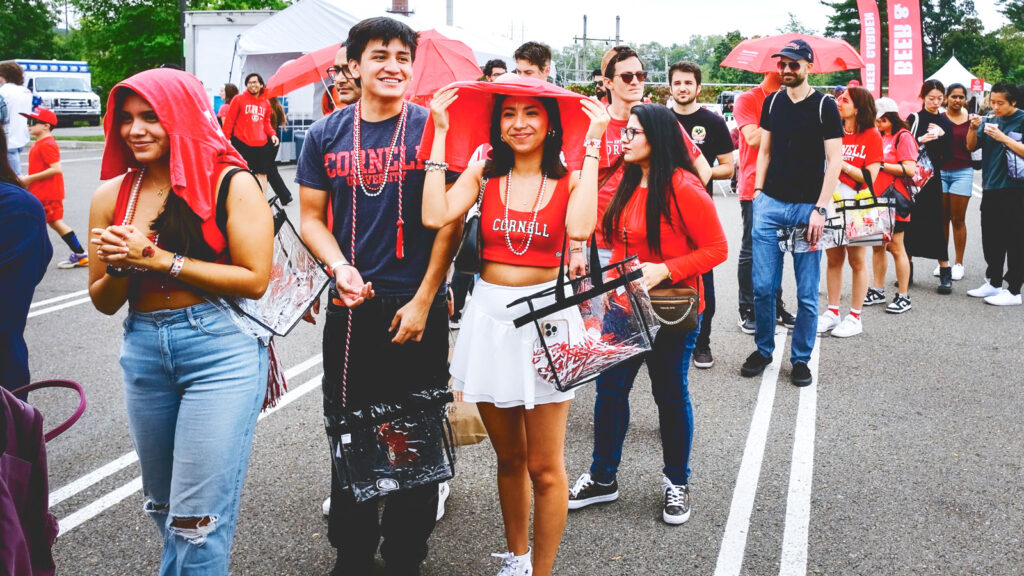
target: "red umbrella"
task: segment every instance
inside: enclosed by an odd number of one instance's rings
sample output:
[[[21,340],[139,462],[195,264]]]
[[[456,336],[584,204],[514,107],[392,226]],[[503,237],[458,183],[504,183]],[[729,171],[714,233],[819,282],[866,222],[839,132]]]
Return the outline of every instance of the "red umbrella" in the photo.
[[[413,79],[405,98],[424,104],[439,89],[455,81],[464,81],[477,80],[483,74],[476,61],[473,50],[467,45],[460,41],[447,38],[435,30],[431,29],[419,33],[417,52],[413,65]]]
[[[777,62],[772,56],[794,39],[802,39],[810,45],[814,54],[814,64],[813,73],[824,73],[863,68],[865,64],[857,51],[847,41],[796,33],[790,33],[774,36],[748,39],[740,42],[719,65],[758,73],[777,72]]]
[[[327,76],[326,69],[333,65],[335,56],[340,47],[340,43],[336,43],[305,54],[282,65],[268,80],[265,92],[266,97],[279,97],[292,91],[322,80]]]

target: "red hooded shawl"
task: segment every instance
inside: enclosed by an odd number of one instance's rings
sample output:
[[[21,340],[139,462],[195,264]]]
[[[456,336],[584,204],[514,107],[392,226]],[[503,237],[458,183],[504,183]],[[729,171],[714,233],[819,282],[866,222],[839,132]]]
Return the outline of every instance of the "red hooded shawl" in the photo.
[[[172,190],[200,217],[205,241],[215,253],[221,253],[226,248],[226,241],[216,222],[217,181],[225,168],[232,165],[247,169],[247,164],[222,133],[201,82],[191,74],[173,69],[151,69],[137,74],[117,84],[109,93],[104,126],[106,138],[100,176],[105,181],[142,166],[137,162],[115,123],[117,101],[121,92],[127,89],[135,92],[152,106],[169,137],[170,145],[169,160]],[[117,206],[126,204],[130,186],[122,186]]]
[[[475,150],[482,144],[489,142],[492,113],[496,95],[539,97],[555,98],[558,104],[561,120],[564,159],[569,169],[578,171],[582,166],[585,152],[583,144],[591,120],[583,110],[581,101],[587,97],[540,80],[522,77],[502,78],[495,82],[479,82],[461,81],[449,85],[459,89],[457,98],[449,107],[449,128],[446,139],[446,160],[450,170],[460,172],[466,169]],[[433,121],[427,121],[418,156],[420,160],[429,159],[434,135]]]

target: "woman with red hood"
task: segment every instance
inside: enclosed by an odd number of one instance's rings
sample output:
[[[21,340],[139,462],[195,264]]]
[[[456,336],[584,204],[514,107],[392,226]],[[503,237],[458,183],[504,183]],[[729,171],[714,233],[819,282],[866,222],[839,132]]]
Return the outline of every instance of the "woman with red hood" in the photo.
[[[155,521],[164,541],[160,574],[227,574],[231,547],[255,424],[262,405],[268,377],[267,342],[238,327],[242,324],[208,299],[218,296],[260,298],[268,285],[272,259],[273,227],[271,212],[253,176],[242,172],[246,163],[223,137],[200,82],[189,74],[169,68],[140,72],[115,86],[108,98],[101,177],[106,180],[94,194],[90,215],[89,293],[96,309],[110,316],[129,303],[120,358],[130,430],[142,470],[145,510]],[[225,206],[217,207],[220,186],[226,186]]]
[[[591,237],[597,222],[598,146],[610,118],[600,104],[538,80],[517,78],[508,81],[467,83],[439,91],[431,102],[432,132],[426,132],[420,154],[429,149],[423,195],[422,220],[428,228],[440,228],[462,219],[480,198],[482,270],[462,321],[451,364],[454,387],[467,401],[476,402],[498,460],[498,489],[508,547],[499,576],[550,575],[567,518],[568,481],[564,461],[566,424],[573,391],[562,392],[538,375],[532,357],[536,334],[531,326],[516,328],[512,320],[526,311],[524,303],[510,308],[506,304],[555,284],[566,239],[582,241]],[[493,151],[490,159],[466,167],[449,191],[445,192],[446,159],[461,170],[469,153],[480,144],[485,133]],[[534,547],[529,546],[531,486],[534,499]],[[567,312],[545,317],[547,321],[575,323]],[[560,159],[563,149],[566,165],[579,171],[570,173]],[[472,121],[490,115],[489,125]]]

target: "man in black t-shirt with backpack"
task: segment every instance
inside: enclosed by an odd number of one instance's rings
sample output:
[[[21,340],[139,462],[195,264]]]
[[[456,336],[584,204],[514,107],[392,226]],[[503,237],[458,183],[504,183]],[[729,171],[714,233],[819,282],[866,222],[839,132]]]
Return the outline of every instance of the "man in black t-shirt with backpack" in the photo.
[[[813,69],[814,52],[805,41],[796,38],[775,55],[785,89],[769,96],[764,105],[760,124],[763,131],[758,155],[752,227],[754,304],[757,350],[748,357],[740,370],[744,377],[758,376],[771,361],[775,343],[776,293],[781,281],[783,254],[779,247],[778,230],[792,227],[806,227],[807,241],[815,245],[823,232],[828,204],[836,188],[842,161],[843,126],[835,101],[810,86],[806,78]],[[808,366],[816,335],[821,251],[793,253],[799,307],[792,338],[792,384],[799,386],[811,385],[813,378]]]

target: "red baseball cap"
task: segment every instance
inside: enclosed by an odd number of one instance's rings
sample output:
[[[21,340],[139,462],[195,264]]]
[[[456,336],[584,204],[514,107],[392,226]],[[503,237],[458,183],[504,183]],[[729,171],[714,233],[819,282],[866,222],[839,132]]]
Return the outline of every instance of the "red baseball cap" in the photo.
[[[48,124],[53,127],[57,126],[58,122],[56,114],[51,110],[40,106],[36,106],[31,113],[19,113],[26,118],[31,118],[44,123]]]

